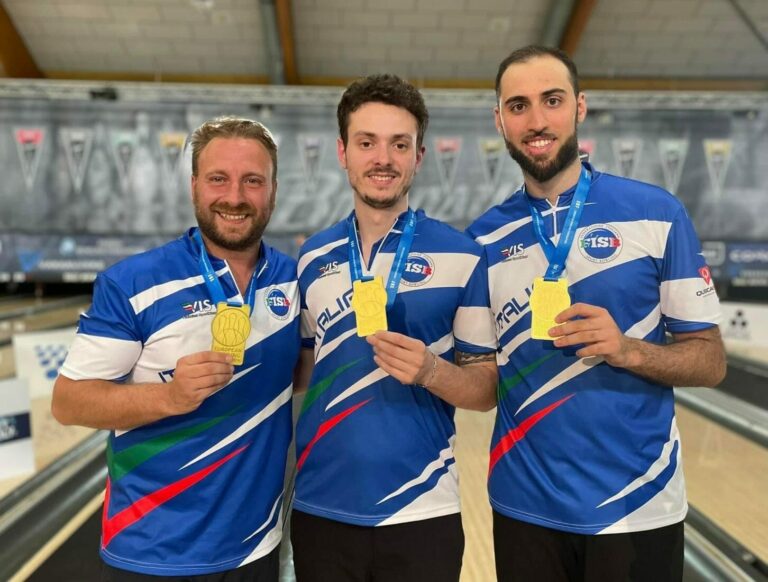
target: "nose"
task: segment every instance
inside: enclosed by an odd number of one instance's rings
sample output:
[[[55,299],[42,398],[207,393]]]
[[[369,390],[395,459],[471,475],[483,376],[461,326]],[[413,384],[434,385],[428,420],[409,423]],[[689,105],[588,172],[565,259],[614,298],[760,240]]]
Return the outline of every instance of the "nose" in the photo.
[[[376,146],[375,155],[375,162],[379,165],[386,166],[390,165],[391,159],[391,153],[389,144],[381,143]]]
[[[530,106],[528,119],[529,129],[538,132],[543,131],[547,126],[547,120],[545,112],[542,107],[536,105]]]
[[[233,180],[229,185],[224,195],[224,199],[231,205],[236,205],[246,200],[245,186],[243,182]]]

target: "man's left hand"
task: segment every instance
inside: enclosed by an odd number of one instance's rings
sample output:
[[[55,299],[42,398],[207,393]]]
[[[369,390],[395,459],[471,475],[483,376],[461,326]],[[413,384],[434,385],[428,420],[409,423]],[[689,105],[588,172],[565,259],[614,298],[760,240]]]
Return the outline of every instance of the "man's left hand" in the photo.
[[[403,384],[420,384],[427,380],[432,372],[433,362],[428,350],[423,342],[395,332],[387,331],[381,331],[365,337],[369,344],[373,346],[375,363],[383,370]]]
[[[632,340],[623,334],[608,311],[604,308],[582,303],[576,303],[559,314],[554,320],[561,325],[549,329],[549,335],[554,338],[554,345],[561,348],[581,344],[586,346],[576,351],[576,355],[580,357],[602,356],[609,365],[620,367],[628,367],[632,365]]]

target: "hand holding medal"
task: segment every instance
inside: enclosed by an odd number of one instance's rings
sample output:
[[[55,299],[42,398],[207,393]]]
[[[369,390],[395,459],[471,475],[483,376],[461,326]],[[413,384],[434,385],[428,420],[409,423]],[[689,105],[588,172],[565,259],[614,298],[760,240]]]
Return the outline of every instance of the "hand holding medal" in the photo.
[[[250,314],[250,309],[248,305],[233,306],[221,301],[217,306],[217,311],[211,326],[213,339],[211,351],[230,354],[234,365],[243,365],[246,342],[251,331]]]

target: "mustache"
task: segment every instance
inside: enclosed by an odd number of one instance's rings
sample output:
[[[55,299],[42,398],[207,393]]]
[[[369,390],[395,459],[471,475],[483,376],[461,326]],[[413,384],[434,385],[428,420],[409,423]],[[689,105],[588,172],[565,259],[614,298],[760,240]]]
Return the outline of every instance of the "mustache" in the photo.
[[[555,136],[546,131],[539,131],[537,132],[531,132],[524,137],[522,141],[529,141],[537,139],[555,139]]]
[[[234,206],[226,203],[219,203],[211,206],[211,210],[215,212],[219,212],[229,214],[248,214],[252,213],[253,208],[249,205],[245,203],[241,203]]]
[[[383,173],[391,174],[398,177],[400,176],[400,172],[396,171],[390,164],[385,166],[377,166],[370,170],[365,173],[365,177],[372,175],[372,174]]]

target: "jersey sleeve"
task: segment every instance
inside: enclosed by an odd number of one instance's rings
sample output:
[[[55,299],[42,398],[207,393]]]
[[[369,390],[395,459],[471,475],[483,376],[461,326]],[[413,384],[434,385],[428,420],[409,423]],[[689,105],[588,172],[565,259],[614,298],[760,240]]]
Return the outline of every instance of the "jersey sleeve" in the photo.
[[[143,340],[134,311],[127,295],[108,277],[101,275],[95,281],[92,305],[80,318],[77,333],[60,372],[64,376],[73,380],[96,379],[118,381],[125,379],[130,373],[142,352]]]
[[[485,255],[482,251],[464,289],[461,301],[454,318],[453,329],[456,350],[468,353],[486,353],[495,351],[497,346],[494,322],[490,306],[487,263]]]
[[[300,324],[301,340],[301,348],[314,349],[315,343],[315,336],[316,332],[315,323],[312,319],[306,300],[307,288],[309,281],[303,269],[300,269],[298,277],[300,298],[301,316]],[[302,265],[301,259],[304,255],[303,248],[299,256],[299,264]]]
[[[661,268],[661,311],[667,329],[672,333],[698,331],[718,324],[720,320],[720,306],[710,271],[701,252],[701,246],[692,223],[685,210],[682,206],[674,218],[668,236]]]

